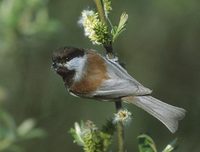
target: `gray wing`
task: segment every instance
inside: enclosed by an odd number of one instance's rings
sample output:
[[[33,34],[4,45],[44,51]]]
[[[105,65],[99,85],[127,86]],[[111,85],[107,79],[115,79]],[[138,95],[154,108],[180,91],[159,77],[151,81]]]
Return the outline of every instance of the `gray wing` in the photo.
[[[130,76],[124,68],[116,62],[105,58],[104,59],[107,65],[107,70],[109,78],[110,79],[105,80],[99,88],[99,89],[94,92],[93,91],[93,96],[96,96],[104,98],[112,98],[110,99],[121,97],[133,95],[146,95],[151,93],[152,91],[141,84],[131,76]]]

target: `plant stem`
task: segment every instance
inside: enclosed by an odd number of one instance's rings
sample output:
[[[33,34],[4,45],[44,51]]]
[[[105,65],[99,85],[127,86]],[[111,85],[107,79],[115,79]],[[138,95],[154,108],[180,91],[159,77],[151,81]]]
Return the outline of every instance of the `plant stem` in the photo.
[[[98,13],[102,22],[106,24],[106,20],[105,13],[102,0],[94,0],[95,3],[97,8]]]
[[[107,25],[107,24],[104,8],[103,1],[101,0],[94,0],[94,1],[96,5],[97,10],[101,21],[105,24]],[[108,44],[103,44],[103,45],[106,50],[106,52],[109,58],[111,59],[115,58],[115,56],[113,50],[112,44],[112,40],[111,38],[110,42],[106,43]]]
[[[117,126],[117,132],[118,148],[118,152],[123,152],[125,151],[124,140],[124,124],[123,126],[122,122],[118,122],[116,128]],[[103,23],[107,25],[105,14],[103,2],[102,0],[94,0],[100,19]],[[106,51],[106,53],[110,59],[116,58],[115,57],[115,53],[114,55],[112,44],[112,40],[109,40],[111,41],[107,44],[103,44],[104,47]],[[117,112],[121,109],[122,109],[122,104],[121,100],[117,100],[115,103],[116,108]]]
[[[124,136],[124,124],[123,126],[122,122],[118,121],[120,122],[117,122],[117,133],[118,147],[118,152],[125,152]],[[122,104],[121,100],[117,100],[115,103],[116,108],[117,112],[122,108]]]

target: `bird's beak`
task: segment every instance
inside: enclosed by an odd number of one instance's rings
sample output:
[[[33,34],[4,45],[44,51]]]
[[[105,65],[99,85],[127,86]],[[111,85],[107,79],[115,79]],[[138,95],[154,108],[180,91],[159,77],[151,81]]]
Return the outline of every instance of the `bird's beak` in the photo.
[[[66,75],[69,71],[65,66],[59,63],[57,63],[53,62],[51,68],[55,70],[56,73],[62,76]]]
[[[60,63],[53,62],[51,68],[55,70],[56,71],[60,68],[64,68],[64,65]]]
[[[52,69],[56,69],[57,68],[57,64],[54,62],[53,62],[51,67]]]

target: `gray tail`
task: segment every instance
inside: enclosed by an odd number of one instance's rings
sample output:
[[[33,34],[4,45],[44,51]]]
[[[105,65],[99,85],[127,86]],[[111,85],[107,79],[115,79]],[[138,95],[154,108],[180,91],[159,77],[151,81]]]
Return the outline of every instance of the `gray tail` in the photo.
[[[178,129],[178,121],[184,118],[185,114],[186,111],[182,108],[176,107],[163,102],[151,96],[136,96],[138,97],[126,98],[125,96],[124,100],[132,103],[141,108],[159,120],[173,133]]]

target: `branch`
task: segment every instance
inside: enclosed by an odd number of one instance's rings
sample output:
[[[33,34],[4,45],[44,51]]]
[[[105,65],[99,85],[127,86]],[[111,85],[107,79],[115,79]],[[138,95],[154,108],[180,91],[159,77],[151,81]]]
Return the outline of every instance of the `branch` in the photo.
[[[117,122],[117,132],[118,148],[118,152],[125,152],[124,139],[124,124],[123,126],[122,122]],[[103,2],[102,0],[94,0],[94,2],[95,2],[98,13],[99,13],[100,19],[103,23],[107,25],[105,14],[105,12]],[[104,47],[106,51],[106,55],[107,54],[109,59],[111,59],[115,58],[115,53],[114,55],[112,44],[112,39],[108,44],[104,44]],[[117,112],[121,109],[122,109],[122,104],[121,100],[116,100],[115,103],[116,108]]]
[[[125,152],[124,136],[124,127],[123,123],[119,121],[118,123],[117,121],[117,133],[118,147],[118,152]],[[121,100],[119,100],[115,102],[115,104],[117,112],[121,109],[122,109],[122,104]]]
[[[102,0],[94,0],[95,3],[97,8],[98,13],[102,22],[106,24],[106,20],[105,13]]]
[[[96,5],[96,6],[100,19],[103,23],[107,25],[106,19],[105,12],[103,4],[103,1],[101,0],[94,0],[94,1]],[[103,45],[106,51],[106,53],[110,59],[116,58],[115,57],[113,50],[112,44],[112,40],[109,40],[111,41],[107,44],[105,44]]]

